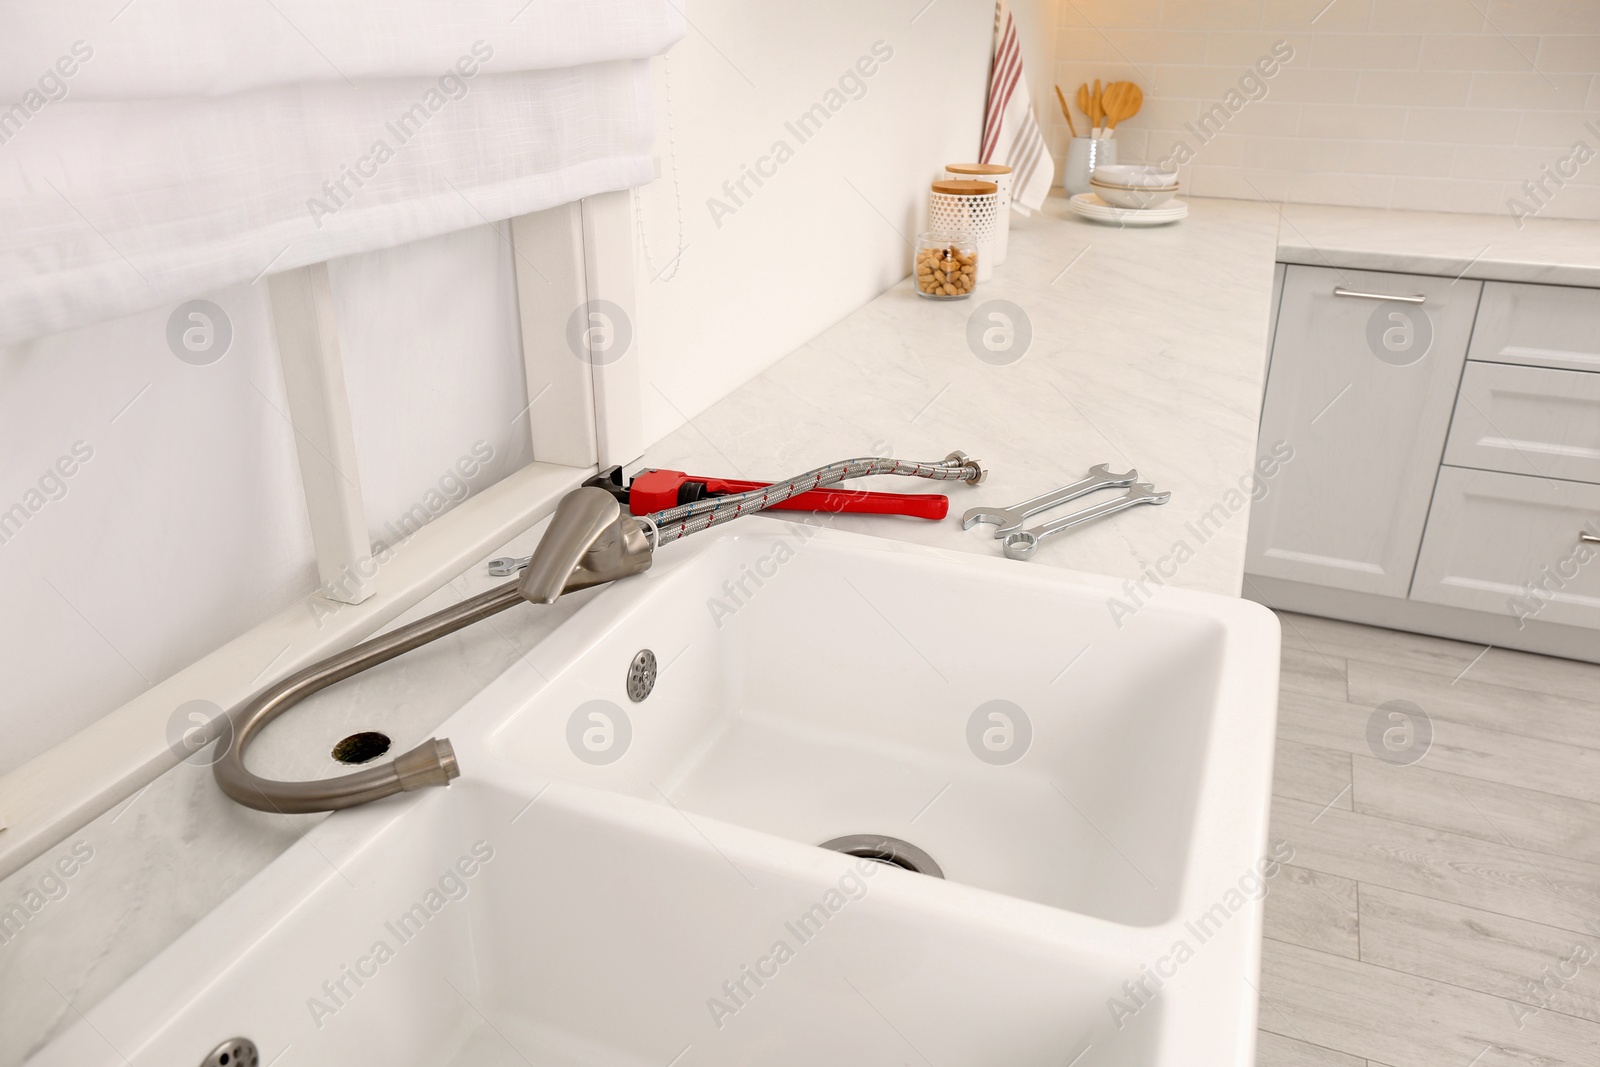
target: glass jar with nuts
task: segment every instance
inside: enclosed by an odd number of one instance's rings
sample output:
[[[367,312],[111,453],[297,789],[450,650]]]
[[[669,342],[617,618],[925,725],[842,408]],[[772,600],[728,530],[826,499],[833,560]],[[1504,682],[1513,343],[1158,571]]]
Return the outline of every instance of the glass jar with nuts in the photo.
[[[960,299],[971,295],[976,284],[978,257],[976,242],[964,234],[934,231],[918,234],[915,268],[915,284],[918,295],[932,299]]]

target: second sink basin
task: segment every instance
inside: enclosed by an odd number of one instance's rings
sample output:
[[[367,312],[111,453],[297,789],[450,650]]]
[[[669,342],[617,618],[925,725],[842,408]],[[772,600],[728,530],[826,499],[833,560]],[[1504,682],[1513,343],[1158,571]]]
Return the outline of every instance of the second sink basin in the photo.
[[[1117,625],[1100,590],[1065,588],[1039,567],[1007,563],[975,568],[971,560],[824,535],[802,542],[794,529],[768,523],[770,534],[727,537],[711,550],[631,591],[639,603],[495,733],[494,754],[549,775],[651,799],[811,845],[849,834],[889,835],[925,849],[952,880],[1130,925],[1156,925],[1174,914],[1190,848],[1198,794],[1221,686],[1227,628],[1214,617],[1153,606]],[[626,751],[603,765],[567,735],[575,708],[606,696],[628,721]],[[635,705],[622,692],[628,661],[637,648],[651,648],[665,666],[649,699]]]

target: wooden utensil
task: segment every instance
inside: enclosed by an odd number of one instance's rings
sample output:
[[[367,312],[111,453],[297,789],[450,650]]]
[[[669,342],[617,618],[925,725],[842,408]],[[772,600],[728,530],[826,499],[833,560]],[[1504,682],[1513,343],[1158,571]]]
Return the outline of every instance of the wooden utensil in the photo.
[[[1072,137],[1077,138],[1077,134],[1074,122],[1066,99],[1059,85],[1054,86],[1060,107],[1068,125]]]
[[[1100,79],[1095,79],[1093,93],[1093,102],[1095,113],[1091,125],[1101,125],[1104,118],[1104,98]]]
[[[1093,104],[1088,83],[1080,84],[1077,96],[1078,108],[1089,118],[1090,128],[1090,133],[1092,137],[1094,124],[1093,111]]]
[[[1142,106],[1142,90],[1133,82],[1115,82],[1107,86],[1105,93],[1105,105],[1107,113],[1107,128],[1114,130],[1118,123],[1136,114]]]
[[[1118,82],[1108,82],[1105,87],[1100,97],[1100,135],[1104,135],[1112,115],[1116,107],[1120,91]]]
[[[1101,124],[1103,129],[1113,121],[1118,107],[1121,93],[1121,82],[1108,82],[1101,97],[1103,114]]]
[[[1139,112],[1142,107],[1143,97],[1142,89],[1135,83],[1128,82],[1122,119],[1131,118]]]

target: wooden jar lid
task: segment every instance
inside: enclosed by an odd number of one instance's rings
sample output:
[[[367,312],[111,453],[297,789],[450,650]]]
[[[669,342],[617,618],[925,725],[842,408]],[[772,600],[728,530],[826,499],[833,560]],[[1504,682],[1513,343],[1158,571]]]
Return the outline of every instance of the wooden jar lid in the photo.
[[[949,172],[953,173],[973,175],[996,175],[1012,173],[1012,167],[1005,165],[981,163],[961,163],[959,164],[947,164],[945,169]]]
[[[972,196],[994,194],[998,192],[998,187],[997,183],[972,180],[941,180],[932,182],[932,191],[939,193],[961,196]]]

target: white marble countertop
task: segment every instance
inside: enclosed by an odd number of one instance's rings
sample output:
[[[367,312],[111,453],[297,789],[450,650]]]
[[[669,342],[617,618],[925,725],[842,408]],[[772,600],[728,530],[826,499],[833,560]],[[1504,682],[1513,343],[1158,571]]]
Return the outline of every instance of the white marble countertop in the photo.
[[[1065,567],[1139,580],[1157,568],[1169,584],[1230,595],[1240,592],[1248,519],[1241,479],[1248,492],[1264,378],[1278,216],[1271,205],[1229,200],[1193,200],[1189,218],[1171,227],[1120,229],[1080,220],[1057,195],[1037,217],[1013,220],[1008,260],[967,300],[936,302],[921,298],[906,280],[824,332],[648,450],[643,463],[703,475],[775,480],[845,457],[872,455],[934,461],[957,448],[983,461],[991,475],[980,487],[888,477],[852,481],[850,487],[950,495],[950,516],[942,521],[844,514],[816,519],[841,528],[978,553],[1001,555],[992,526],[962,531],[959,515],[974,504],[1006,506],[1077,480],[1097,462],[1138,474],[1174,495],[1165,506],[1130,509],[1046,542],[1025,566]],[[990,301],[1013,302],[1031,322],[1032,345],[1009,366],[984,362],[969,343],[969,323],[989,328]],[[1030,526],[1114,495],[1110,490],[1034,518]]]
[[[1518,221],[1508,216],[1435,213],[1295,204],[1284,204],[1277,256],[1281,262],[1499,280],[1600,287],[1600,222],[1531,217]]]

